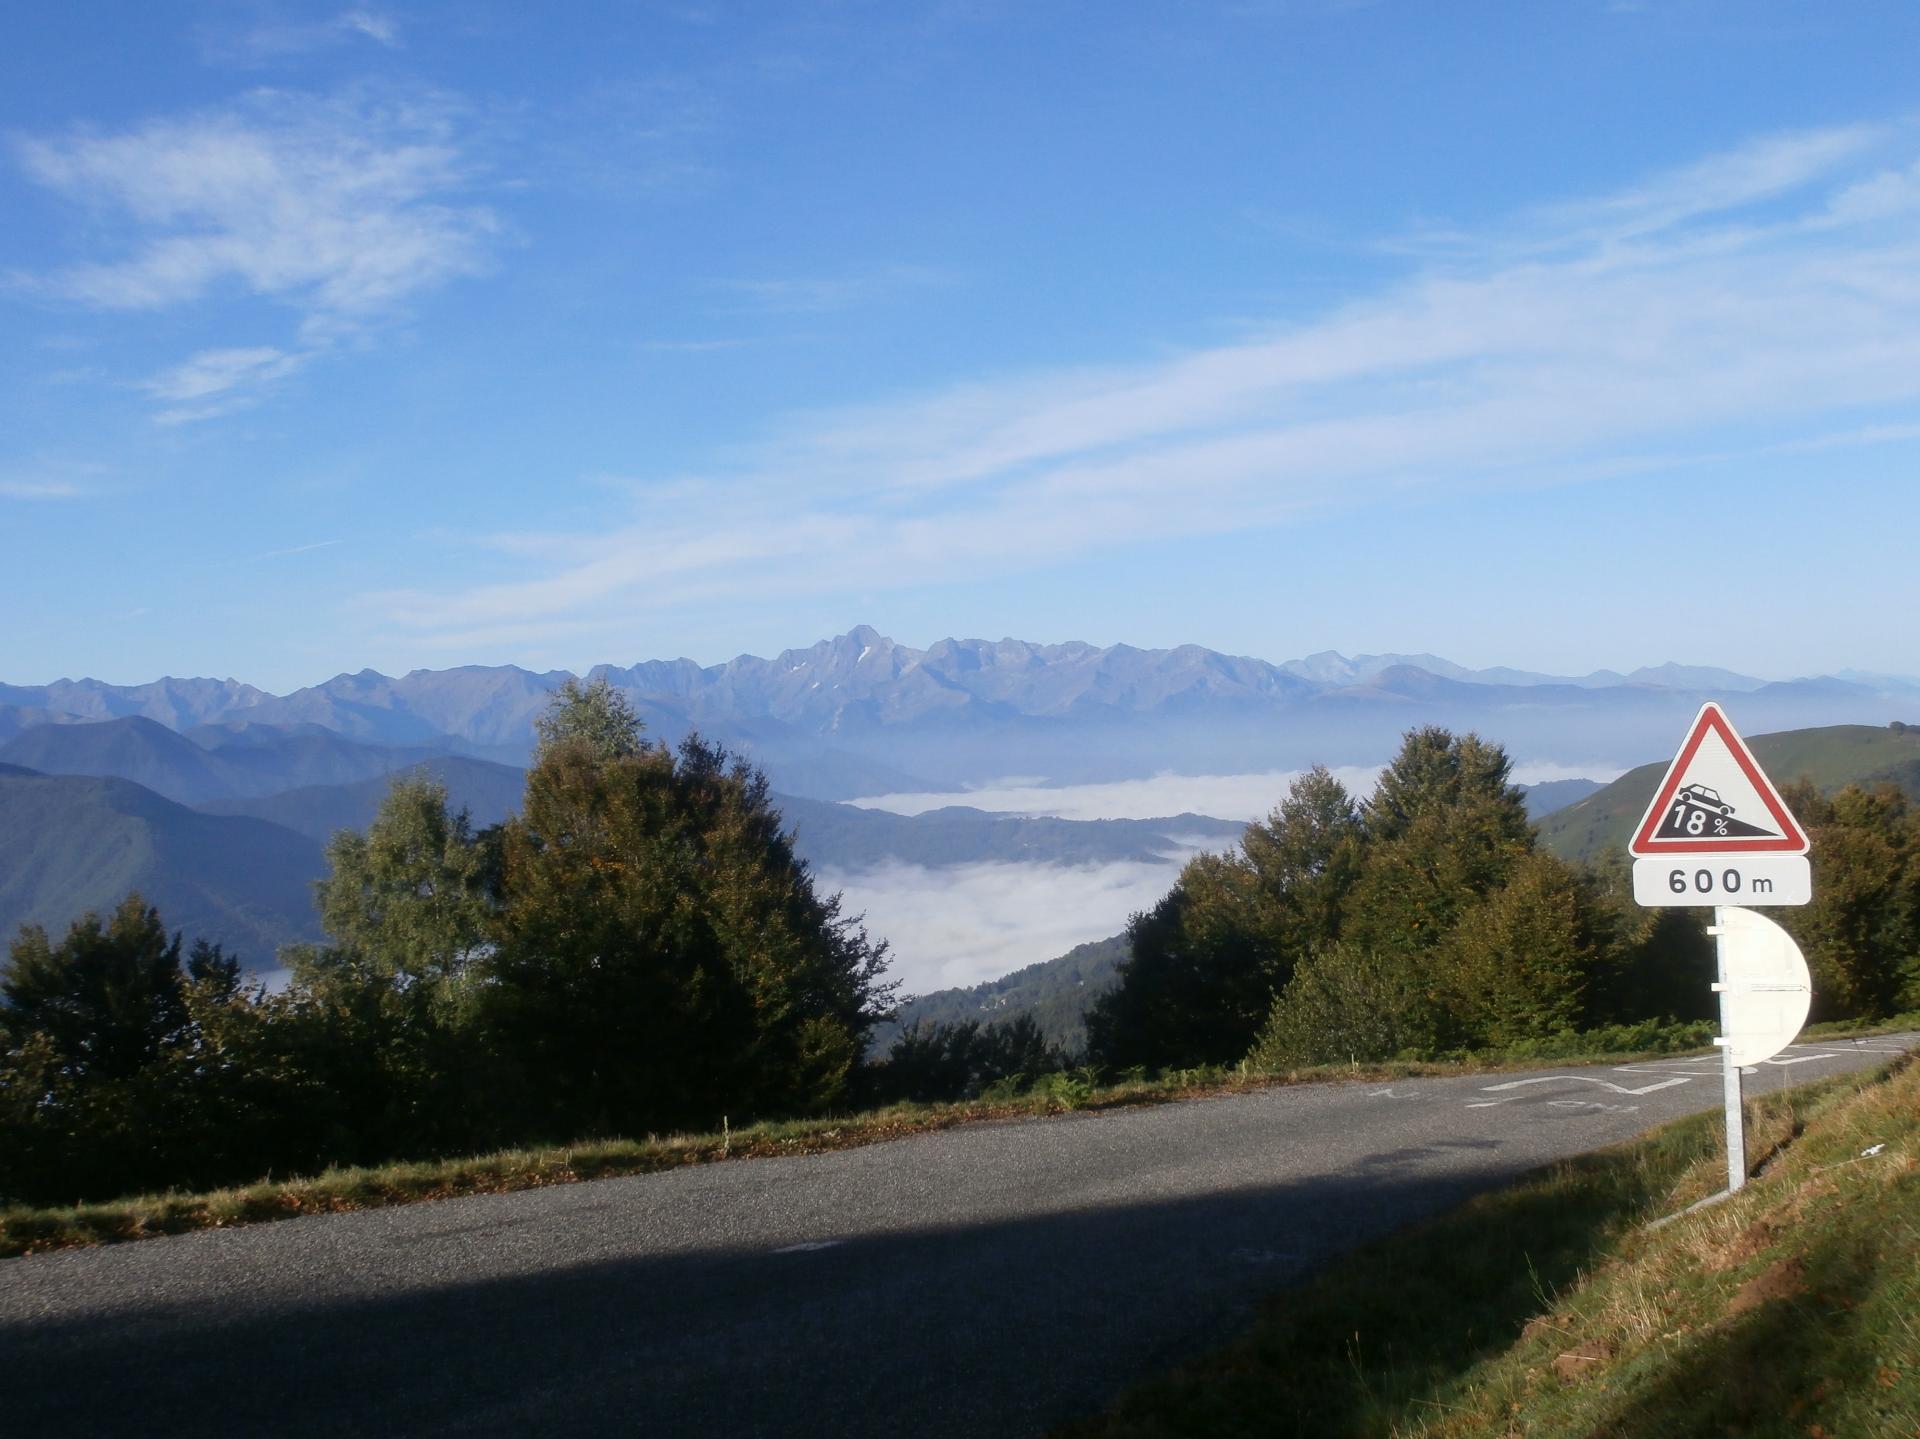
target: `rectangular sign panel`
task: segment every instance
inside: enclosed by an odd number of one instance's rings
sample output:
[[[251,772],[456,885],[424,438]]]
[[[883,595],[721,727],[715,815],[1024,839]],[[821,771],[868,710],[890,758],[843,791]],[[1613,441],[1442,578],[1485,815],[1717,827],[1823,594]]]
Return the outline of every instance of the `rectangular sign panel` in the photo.
[[[1810,863],[1805,855],[1675,855],[1633,860],[1633,884],[1636,903],[1645,907],[1722,906],[1764,907],[1805,905],[1811,901]]]

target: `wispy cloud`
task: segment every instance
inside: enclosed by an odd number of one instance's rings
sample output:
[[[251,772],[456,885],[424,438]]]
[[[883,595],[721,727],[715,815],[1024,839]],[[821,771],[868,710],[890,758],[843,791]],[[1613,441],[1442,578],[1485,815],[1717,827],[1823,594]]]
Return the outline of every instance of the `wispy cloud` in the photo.
[[[215,417],[254,402],[277,382],[295,372],[311,357],[306,354],[293,354],[271,347],[208,349],[142,383],[142,387],[167,406],[155,415],[160,422],[172,424]]]
[[[105,311],[154,311],[206,300],[253,296],[293,310],[299,318],[294,344],[207,349],[144,382],[166,423],[208,418],[248,403],[341,337],[363,333],[433,286],[487,269],[497,221],[489,209],[457,200],[473,176],[457,137],[458,107],[441,98],[379,99],[359,94],[323,98],[263,90],[228,108],[157,120],[113,135],[87,131],[19,139],[14,148],[26,174],[107,220],[124,253],[13,280],[17,286],[51,298]],[[371,12],[351,12],[372,26]]]
[[[238,563],[253,563],[303,554],[340,545],[343,541],[336,539],[330,539],[273,549],[249,556]]]
[[[80,486],[67,481],[49,480],[20,480],[0,477],[0,498],[26,500],[40,500],[78,498],[88,493]]]
[[[120,259],[82,263],[35,278],[40,291],[102,309],[155,309],[196,300],[224,285],[291,304],[314,322],[354,319],[386,311],[429,286],[483,269],[494,218],[485,208],[448,202],[469,177],[454,136],[453,111],[443,103],[313,98],[262,90],[236,108],[153,122],[115,136],[84,133],[17,141],[18,158],[33,179],[103,213],[126,218],[129,253]]]
[[[1895,127],[1863,124],[1763,136],[1708,159],[1667,172],[1608,195],[1542,205],[1523,212],[1494,232],[1418,231],[1390,245],[1465,256],[1596,252],[1673,231],[1706,218],[1716,220],[1746,214],[1831,180],[1838,169],[1872,154],[1896,138]],[[1799,221],[1817,220],[1817,215],[1801,215]]]
[[[701,473],[664,476],[658,490],[639,489],[632,514],[591,533],[550,533],[498,553],[471,587],[369,596],[397,626],[444,641],[503,625],[526,626],[741,599],[874,590],[1004,574],[1127,543],[1275,527],[1308,513],[1504,484],[1600,483],[1640,466],[1848,432],[1868,443],[1905,433],[1920,399],[1920,131],[1892,124],[1769,137],[1612,194],[1539,208],[1417,260],[1406,277],[1319,319],[1143,365],[1017,375],[857,411],[801,416]]]
[[[204,31],[200,49],[207,60],[217,63],[257,66],[321,52],[356,42],[371,42],[387,49],[399,48],[402,42],[399,24],[393,15],[367,8],[351,8],[325,20],[302,23],[268,23],[237,30]]]

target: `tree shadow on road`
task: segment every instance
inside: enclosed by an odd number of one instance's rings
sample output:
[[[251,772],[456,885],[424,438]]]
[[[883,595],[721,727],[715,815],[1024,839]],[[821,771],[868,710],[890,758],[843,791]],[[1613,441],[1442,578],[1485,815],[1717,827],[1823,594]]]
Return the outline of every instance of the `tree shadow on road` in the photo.
[[[157,1273],[162,1246],[195,1245],[192,1263],[228,1264],[222,1245],[300,1244],[303,1225],[328,1224],[325,1241],[351,1257],[353,1297],[262,1297],[259,1258],[239,1267],[228,1300],[186,1308],[159,1300],[95,1318],[0,1325],[8,1430],[24,1434],[403,1434],[1030,1435],[1096,1410],[1131,1382],[1228,1340],[1263,1297],[1342,1253],[1515,1175],[1492,1140],[1457,1140],[1382,1156],[1359,1172],[1178,1200],[1125,1204],[995,1223],[874,1234],[798,1251],[733,1248],[542,1268],[538,1256],[566,1212],[535,1207],[536,1194],[447,1203],[425,1231],[366,1214],[162,1241],[98,1255],[129,1275]],[[1466,1231],[1446,1272],[1380,1278],[1374,1313],[1358,1335],[1318,1335],[1315,1373],[1348,1371],[1350,1344],[1416,1368],[1457,1364],[1533,1311],[1537,1289],[1569,1279],[1612,1211],[1540,1217],[1526,1256]],[[642,1229],[651,1178],[575,1188],[570,1203],[627,1214]],[[1435,1306],[1469,1283],[1492,1289],[1466,1334],[1434,1321]],[[383,1261],[410,1270],[392,1294],[364,1292]]]

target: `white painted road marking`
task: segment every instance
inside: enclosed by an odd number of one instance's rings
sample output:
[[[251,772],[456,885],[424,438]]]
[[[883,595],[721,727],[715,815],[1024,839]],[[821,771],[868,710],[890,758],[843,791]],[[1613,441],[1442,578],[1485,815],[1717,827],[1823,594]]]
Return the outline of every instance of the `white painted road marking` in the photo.
[[[1596,1084],[1621,1094],[1630,1095],[1642,1095],[1691,1082],[1691,1076],[1677,1075],[1657,1083],[1638,1088],[1629,1088],[1605,1080],[1579,1075],[1555,1075],[1514,1081],[1497,1085],[1484,1087],[1483,1092],[1490,1093],[1511,1090],[1530,1085],[1567,1081]]]

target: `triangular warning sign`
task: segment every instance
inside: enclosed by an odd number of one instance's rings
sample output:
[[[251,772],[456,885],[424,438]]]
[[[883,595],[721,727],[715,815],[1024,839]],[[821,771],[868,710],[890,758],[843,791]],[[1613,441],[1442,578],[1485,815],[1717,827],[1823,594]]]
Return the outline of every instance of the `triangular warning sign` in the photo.
[[[1675,854],[1805,854],[1810,841],[1719,706],[1707,702],[1700,711],[1628,846],[1635,857]]]

